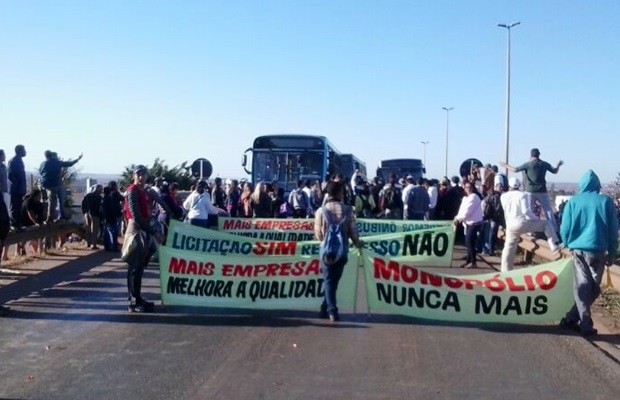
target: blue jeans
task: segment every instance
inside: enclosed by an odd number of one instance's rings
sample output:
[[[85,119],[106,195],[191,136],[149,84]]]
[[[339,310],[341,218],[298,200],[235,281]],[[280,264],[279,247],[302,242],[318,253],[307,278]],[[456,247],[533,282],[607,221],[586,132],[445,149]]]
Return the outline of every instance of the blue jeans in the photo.
[[[325,265],[322,260],[320,265],[324,281],[323,285],[325,296],[321,308],[322,310],[326,310],[329,315],[338,315],[338,310],[336,296],[338,285],[343,273],[344,268],[347,262],[347,258],[345,257],[329,267]]]
[[[465,242],[467,250],[467,256],[466,263],[476,263],[477,247],[477,239],[481,229],[482,229],[482,223],[474,223],[476,224],[466,225],[465,232]]]
[[[555,232],[557,232],[558,228],[549,197],[548,192],[538,192],[536,193],[529,193],[530,197],[530,204],[531,210],[535,210],[535,201],[537,200],[540,204],[541,208],[544,213],[546,219],[551,222],[552,225]]]
[[[119,231],[119,225],[117,221],[113,221],[110,223],[106,222],[105,226],[104,239],[104,246],[105,250],[112,251],[118,251],[118,243],[117,239]]]
[[[575,304],[567,314],[566,319],[570,322],[579,322],[579,327],[582,332],[587,332],[593,330],[593,325],[591,317],[591,306],[600,294],[600,285],[603,276],[605,263],[605,256],[604,252],[591,252],[579,250],[573,250],[574,276],[574,292]]]
[[[497,241],[497,237],[500,224],[493,220],[488,220],[489,224],[485,242],[485,250],[490,254],[494,254],[495,250],[495,242]]]
[[[65,200],[65,190],[63,186],[59,186],[61,187],[46,188],[48,199],[48,211],[47,218],[49,222],[55,218],[54,212],[57,206],[59,211],[59,218],[64,219],[66,218],[64,206]]]
[[[482,253],[486,248],[488,234],[489,232],[490,224],[489,220],[483,220],[482,223],[481,227],[478,234],[476,247],[477,253]]]

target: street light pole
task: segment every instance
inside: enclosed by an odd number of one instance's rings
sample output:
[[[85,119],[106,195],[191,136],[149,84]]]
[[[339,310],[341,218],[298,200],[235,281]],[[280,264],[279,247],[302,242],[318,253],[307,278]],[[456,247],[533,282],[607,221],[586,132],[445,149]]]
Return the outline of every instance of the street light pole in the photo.
[[[442,109],[446,111],[446,134],[445,155],[445,174],[444,176],[448,177],[448,152],[449,124],[449,112],[455,108],[453,107],[442,107]]]
[[[422,141],[423,149],[423,154],[424,166],[426,169],[426,145],[431,142],[427,141]]]
[[[501,27],[507,29],[507,71],[506,94],[506,120],[505,143],[505,163],[509,165],[509,150],[510,128],[510,98],[511,76],[511,35],[510,33],[512,28],[519,25],[521,22],[516,22],[509,24],[498,24],[498,27]],[[506,173],[508,176],[508,170],[506,167]]]

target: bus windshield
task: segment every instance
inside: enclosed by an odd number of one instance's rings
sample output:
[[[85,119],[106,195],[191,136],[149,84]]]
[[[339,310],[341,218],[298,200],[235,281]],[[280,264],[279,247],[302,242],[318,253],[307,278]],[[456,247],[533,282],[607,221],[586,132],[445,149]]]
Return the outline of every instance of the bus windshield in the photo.
[[[253,175],[256,182],[277,180],[281,184],[285,185],[286,189],[296,187],[297,181],[308,176],[315,176],[319,177],[324,176],[323,163],[324,151],[267,151],[255,150],[253,158]]]

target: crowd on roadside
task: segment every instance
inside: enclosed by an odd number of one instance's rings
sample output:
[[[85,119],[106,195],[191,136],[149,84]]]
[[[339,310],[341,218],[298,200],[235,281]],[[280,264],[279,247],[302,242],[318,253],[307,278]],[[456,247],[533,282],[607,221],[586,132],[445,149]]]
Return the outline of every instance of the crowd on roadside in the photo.
[[[15,147],[14,155],[5,166],[6,156],[4,150],[0,149],[0,192],[3,201],[0,206],[2,217],[2,231],[8,234],[9,230],[22,231],[25,227],[45,225],[68,218],[64,207],[59,206],[65,203],[65,191],[62,184],[62,176],[65,169],[74,165],[81,159],[81,154],[77,159],[66,161],[60,160],[57,153],[50,150],[44,151],[44,160],[39,167],[40,177],[39,186],[33,186],[29,193],[23,159],[27,154],[25,147],[20,144]],[[19,243],[16,247],[16,255],[22,255],[26,254],[26,243]],[[29,243],[36,254],[43,243],[39,240],[34,240]],[[8,258],[8,250],[7,246],[2,246],[2,253],[1,260],[5,262]],[[55,240],[50,239],[45,242],[47,246],[51,246]]]
[[[473,168],[465,175],[440,180],[391,175],[386,183],[377,178],[369,181],[357,171],[350,180],[340,175],[331,176],[324,181],[297,181],[297,187],[286,194],[277,182],[256,182],[215,179],[212,184],[199,180],[183,203],[177,198],[178,185],[156,178],[147,185],[147,169],[139,164],[134,171],[134,181],[123,194],[114,181],[105,186],[95,184],[82,202],[82,210],[88,233],[86,239],[89,247],[95,250],[101,237],[107,251],[119,251],[118,236],[124,231],[122,258],[129,263],[128,285],[132,299],[129,309],[133,312],[149,312],[154,306],[140,296],[141,275],[156,247],[154,241],[162,243],[171,219],[183,220],[206,229],[215,225],[217,216],[249,218],[320,218],[323,230],[315,232],[318,239],[323,239],[329,219],[325,219],[325,204],[339,203],[337,218],[372,218],[452,221],[464,239],[468,254],[462,267],[476,268],[479,253],[495,254],[498,229],[504,227],[505,235],[500,267],[504,272],[512,270],[520,235],[527,232],[542,232],[547,238],[551,251],[558,253],[566,246],[572,251],[575,268],[575,306],[562,321],[561,326],[578,330],[585,335],[597,334],[590,317],[590,306],[599,294],[604,265],[614,261],[617,253],[618,229],[618,202],[600,194],[601,182],[593,171],[587,171],[579,184],[579,194],[562,206],[561,221],[552,206],[547,191],[545,176],[547,172],[558,173],[562,160],[555,167],[542,160],[538,149],[531,149],[529,161],[517,167],[500,162],[503,168],[514,173],[523,172],[525,190],[521,191],[521,180],[498,173],[498,167],[488,164],[481,168]],[[28,224],[43,225],[65,218],[61,177],[62,169],[73,165],[80,160],[60,161],[57,154],[48,150],[41,168],[41,185],[26,196],[25,172],[22,159],[26,154],[24,146],[18,145],[6,171],[4,152],[0,150],[0,191],[4,200],[0,206],[0,246],[10,227],[18,231]],[[323,306],[321,313],[337,320],[334,292]],[[361,247],[354,224],[349,224],[348,237]],[[43,190],[47,198],[47,208],[42,204]]]

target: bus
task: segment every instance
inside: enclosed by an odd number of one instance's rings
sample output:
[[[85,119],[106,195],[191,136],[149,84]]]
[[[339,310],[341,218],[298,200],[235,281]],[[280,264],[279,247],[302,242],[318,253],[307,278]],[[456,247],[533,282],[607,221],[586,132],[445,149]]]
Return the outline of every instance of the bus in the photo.
[[[386,182],[391,174],[395,174],[397,179],[404,178],[409,175],[413,176],[416,181],[419,177],[423,177],[426,172],[424,165],[420,159],[391,159],[389,160],[382,160],[377,170],[376,176],[380,178],[385,182]]]
[[[342,168],[342,174],[348,181],[354,174],[357,169],[363,177],[366,178],[367,172],[365,163],[358,158],[352,154],[343,154],[341,155],[343,165]]]
[[[250,176],[253,183],[278,181],[279,187],[284,189],[287,194],[297,187],[297,180],[323,181],[327,175],[340,173],[348,180],[355,169],[365,170],[365,164],[356,157],[350,154],[346,155],[342,154],[323,136],[296,134],[274,134],[256,137],[252,147],[247,149],[242,158],[242,166]],[[248,169],[248,155],[251,151],[251,170]]]

